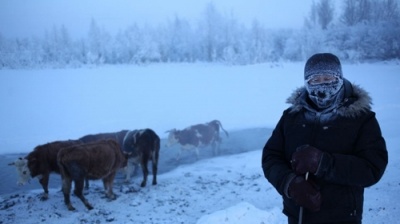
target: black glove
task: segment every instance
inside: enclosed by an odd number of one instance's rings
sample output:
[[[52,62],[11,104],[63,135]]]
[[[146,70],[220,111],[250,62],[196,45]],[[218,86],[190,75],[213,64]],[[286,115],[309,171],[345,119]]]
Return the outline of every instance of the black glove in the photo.
[[[306,180],[301,176],[297,176],[290,182],[288,192],[289,196],[300,206],[302,206],[310,210],[311,211],[315,212],[320,210],[321,202],[321,195],[318,189]]]
[[[315,174],[317,171],[323,152],[314,147],[308,145],[305,145],[298,147],[294,153],[293,153],[291,162],[293,170],[294,170],[296,174],[301,175],[302,175],[308,172]]]

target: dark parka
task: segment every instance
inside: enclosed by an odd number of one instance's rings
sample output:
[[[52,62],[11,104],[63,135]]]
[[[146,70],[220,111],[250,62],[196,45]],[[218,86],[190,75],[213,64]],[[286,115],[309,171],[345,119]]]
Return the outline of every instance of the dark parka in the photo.
[[[303,217],[304,223],[314,223],[342,221],[357,221],[362,220],[364,188],[372,185],[378,182],[384,173],[388,160],[388,156],[384,139],[381,134],[381,130],[374,113],[371,109],[371,99],[366,91],[344,79],[345,94],[344,99],[337,108],[326,113],[319,113],[311,108],[308,101],[307,92],[304,87],[298,89],[286,101],[293,105],[284,112],[263,150],[262,161],[262,167],[266,178],[283,197],[283,213],[290,217],[299,218],[299,206],[286,195],[289,180],[294,174],[290,164],[291,157],[296,148],[307,143],[324,152],[317,173],[309,175],[309,180],[314,182],[320,190],[322,197],[321,211],[311,212],[304,208]]]

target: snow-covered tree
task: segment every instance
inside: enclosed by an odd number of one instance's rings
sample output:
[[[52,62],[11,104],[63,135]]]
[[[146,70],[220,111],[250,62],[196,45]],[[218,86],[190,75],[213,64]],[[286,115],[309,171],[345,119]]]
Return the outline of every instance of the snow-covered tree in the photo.
[[[193,61],[194,59],[193,52],[194,54],[193,32],[192,28],[189,22],[176,16],[175,16],[173,20],[167,22],[166,27],[160,30],[163,32],[159,32],[159,39],[161,43],[163,61],[171,61],[175,62],[188,61]]]
[[[110,55],[109,48],[111,41],[111,36],[103,29],[99,28],[95,20],[93,18],[92,20],[89,28],[88,37],[88,52],[86,52],[86,59],[89,64],[102,64],[108,61],[106,57]]]
[[[204,59],[209,62],[216,61],[221,54],[223,48],[221,48],[221,42],[223,34],[221,30],[223,19],[222,15],[218,12],[214,4],[211,2],[207,4],[204,13],[204,18],[200,23],[196,32],[200,35],[201,53],[200,57]]]

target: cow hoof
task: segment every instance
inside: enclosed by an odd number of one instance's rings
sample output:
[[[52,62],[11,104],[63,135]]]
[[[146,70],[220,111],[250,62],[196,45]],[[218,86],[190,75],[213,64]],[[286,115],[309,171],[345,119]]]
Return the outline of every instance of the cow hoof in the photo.
[[[152,185],[157,185],[157,182],[155,181],[153,181]]]
[[[40,197],[40,201],[44,201],[48,200],[48,196],[49,195],[45,194]]]
[[[115,194],[111,194],[113,195],[107,195],[107,198],[110,200],[108,201],[116,200],[116,198],[117,198]]]
[[[67,205],[69,211],[73,211],[76,210],[72,205]]]
[[[141,186],[141,187],[145,187],[146,185],[146,183],[142,183]]]

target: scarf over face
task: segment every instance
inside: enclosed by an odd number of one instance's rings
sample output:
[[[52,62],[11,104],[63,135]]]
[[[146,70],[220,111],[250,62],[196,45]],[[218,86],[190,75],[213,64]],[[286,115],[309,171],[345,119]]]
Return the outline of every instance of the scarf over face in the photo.
[[[306,89],[308,93],[309,98],[313,103],[316,110],[324,110],[331,107],[336,103],[340,101],[340,99],[343,94],[340,94],[343,87],[343,78],[341,66],[339,59],[335,55],[328,53],[323,53],[319,54],[316,54],[309,58],[305,66],[304,72],[305,84]]]
[[[339,101],[341,97],[338,97],[342,94],[338,94],[343,87],[343,79],[337,76],[331,76],[330,81],[320,82],[314,82],[313,79],[320,79],[315,77],[321,75],[312,75],[309,79],[305,80],[305,86],[307,90],[309,98],[310,98],[317,108],[315,109],[322,110],[328,108]]]

